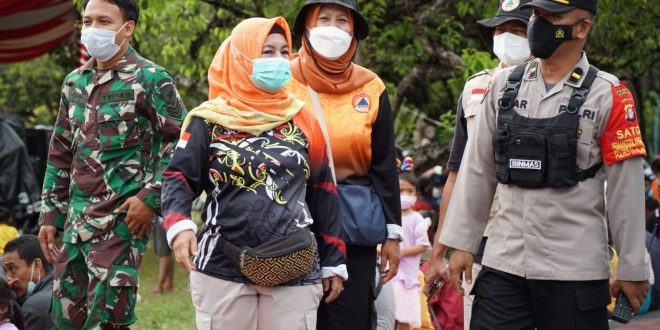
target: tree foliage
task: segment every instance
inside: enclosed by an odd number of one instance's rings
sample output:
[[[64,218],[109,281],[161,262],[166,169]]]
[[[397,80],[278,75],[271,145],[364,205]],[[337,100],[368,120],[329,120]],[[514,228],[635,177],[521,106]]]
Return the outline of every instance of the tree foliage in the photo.
[[[479,34],[476,21],[496,13],[498,1],[467,0],[461,1],[437,0],[359,0],[360,10],[370,23],[370,36],[361,45],[356,61],[378,73],[386,83],[396,118],[397,142],[401,148],[411,151],[417,160],[418,167],[426,168],[445,159],[452,136],[456,102],[465,81],[472,74],[495,65],[487,43]],[[190,109],[207,98],[207,69],[216,50],[237,23],[248,17],[258,16],[271,17],[282,14],[292,25],[299,8],[304,4],[304,0],[180,0],[174,1],[140,0],[141,16],[132,43],[140,53],[167,68],[174,76],[185,103]],[[659,39],[657,35],[659,9],[649,0],[631,0],[624,3],[616,0],[599,0],[599,11],[587,49],[590,61],[601,69],[626,79],[637,93],[640,117],[647,120],[643,126],[650,136],[658,105],[658,74],[660,70]],[[51,124],[56,111],[62,79],[75,65],[75,39],[48,54],[33,61],[0,66],[0,103],[5,110],[23,116],[31,124]],[[74,0],[80,8],[82,0]]]

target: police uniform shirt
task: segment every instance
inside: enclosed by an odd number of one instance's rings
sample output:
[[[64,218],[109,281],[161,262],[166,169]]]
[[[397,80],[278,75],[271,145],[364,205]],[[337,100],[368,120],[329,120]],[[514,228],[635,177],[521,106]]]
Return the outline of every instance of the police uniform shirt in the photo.
[[[481,108],[481,104],[485,97],[487,91],[490,87],[491,81],[496,74],[502,70],[502,65],[500,61],[497,67],[479,72],[470,77],[466,83],[459,99],[457,110],[457,116],[454,133],[454,137],[450,154],[447,163],[447,169],[457,171],[460,167],[468,137],[473,133],[476,121],[474,120],[478,112]]]
[[[502,97],[503,89],[511,70],[505,70],[496,76],[477,119],[477,128],[468,140],[466,152],[452,197],[440,241],[448,246],[473,253],[477,251],[496,187],[499,195],[499,207],[486,248],[483,262],[486,266],[529,279],[552,280],[593,280],[609,278],[607,221],[620,256],[618,279],[633,281],[647,280],[648,265],[644,258],[643,195],[642,157],[645,153],[630,91],[616,77],[604,72],[599,72],[584,103],[579,111],[579,136],[576,165],[583,170],[604,161],[604,165],[595,176],[569,188],[551,188],[527,189],[511,184],[498,184],[496,178],[492,141],[497,122],[498,100]],[[586,74],[574,79],[570,73],[548,91],[535,60],[527,65],[513,109],[523,116],[534,118],[546,118],[555,116],[565,109],[575,86],[580,86]],[[576,67],[586,73],[590,67],[584,52]],[[606,221],[605,195],[609,201]]]
[[[466,83],[460,98],[457,110],[457,117],[453,141],[450,154],[447,163],[447,168],[452,171],[458,171],[460,167],[466,146],[468,138],[474,134],[476,123],[476,118],[479,112],[483,110],[482,104],[487,93],[490,88],[493,77],[503,69],[502,61],[494,68],[482,71],[470,77]],[[488,224],[484,232],[484,236],[489,236],[492,224],[492,219],[497,210],[497,195],[496,194],[488,219]]]

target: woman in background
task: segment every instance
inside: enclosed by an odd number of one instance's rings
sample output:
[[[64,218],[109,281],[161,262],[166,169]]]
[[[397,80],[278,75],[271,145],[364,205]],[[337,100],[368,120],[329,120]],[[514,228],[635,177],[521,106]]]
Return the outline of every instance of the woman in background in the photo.
[[[0,330],[24,330],[25,328],[24,319],[21,310],[21,308],[15,299],[15,295],[4,278],[0,278]]]

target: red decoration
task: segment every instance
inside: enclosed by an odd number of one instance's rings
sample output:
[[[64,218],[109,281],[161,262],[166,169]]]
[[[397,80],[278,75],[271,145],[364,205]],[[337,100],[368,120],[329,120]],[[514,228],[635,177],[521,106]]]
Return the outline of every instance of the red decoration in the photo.
[[[76,22],[78,14],[71,0],[2,0],[0,4],[0,63],[6,63],[30,60],[46,53],[72,37],[76,35]]]

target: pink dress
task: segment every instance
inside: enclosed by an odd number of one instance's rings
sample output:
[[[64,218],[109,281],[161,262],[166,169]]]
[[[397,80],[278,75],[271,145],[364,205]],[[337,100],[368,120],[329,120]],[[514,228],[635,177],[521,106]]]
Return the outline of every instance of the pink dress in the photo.
[[[14,324],[10,322],[5,320],[6,321],[0,321],[0,330],[18,330],[18,329]]]
[[[402,323],[407,323],[414,327],[421,327],[421,314],[420,297],[421,291],[420,284],[417,277],[420,270],[421,253],[417,255],[401,257],[398,273],[392,282],[395,299],[395,316],[396,320]],[[402,223],[403,233],[399,248],[403,248],[421,245],[426,246],[430,245],[427,233],[428,223],[419,213],[413,211],[412,213],[402,216]]]

